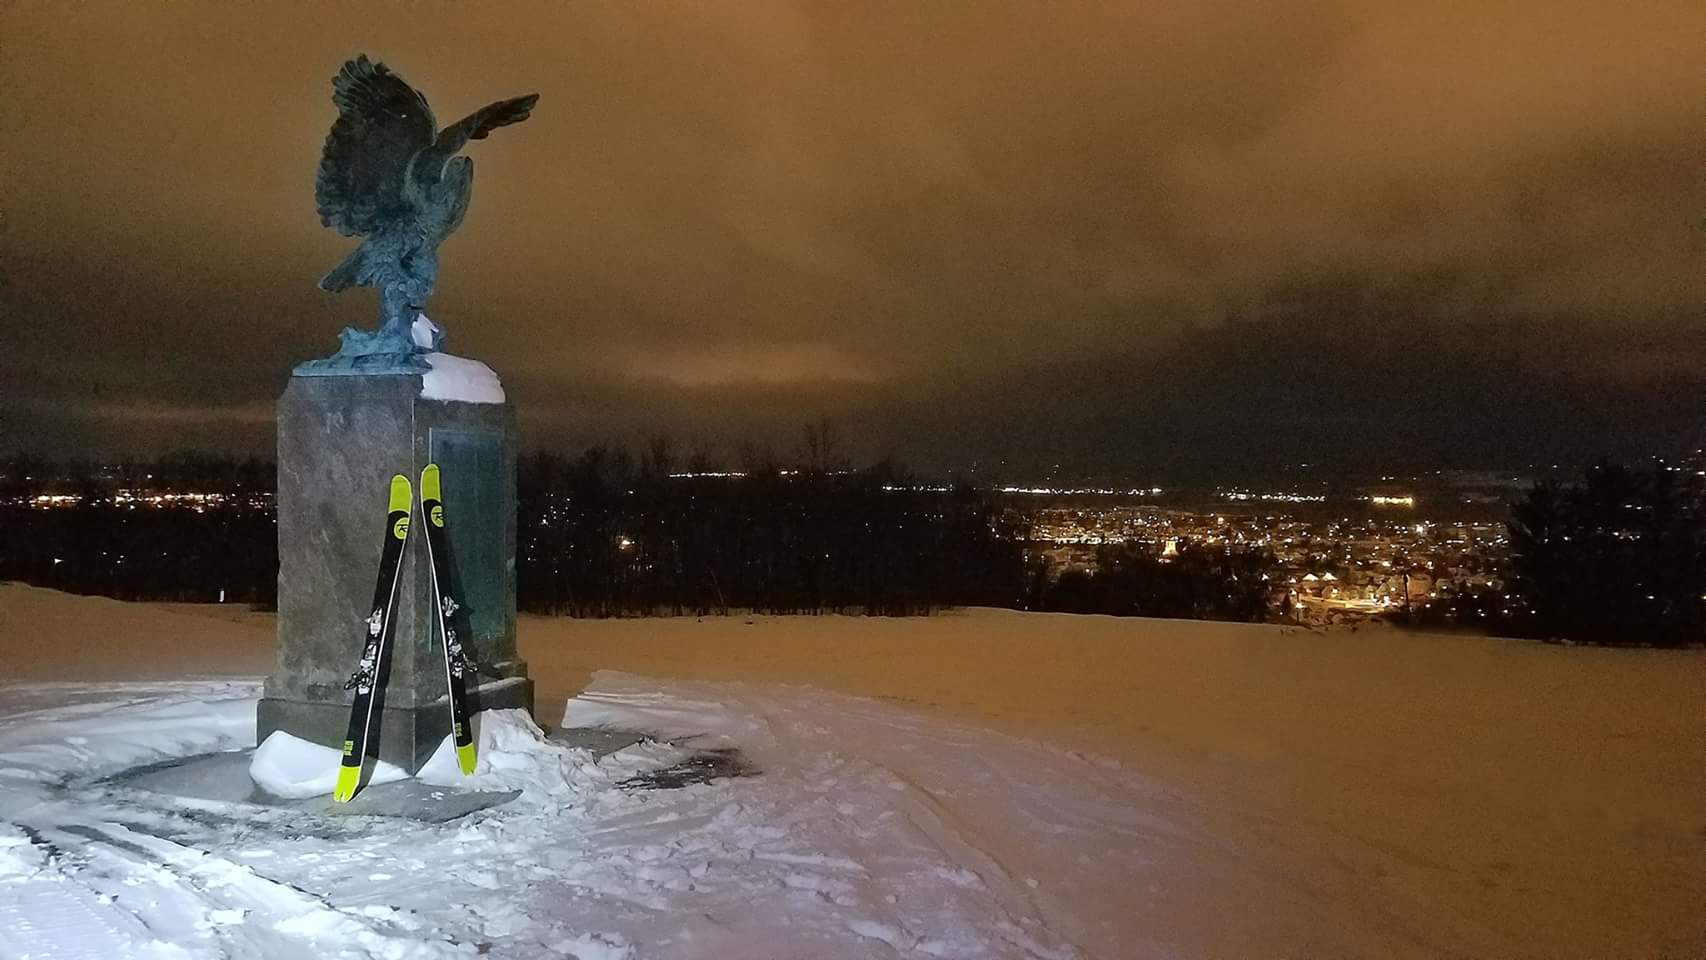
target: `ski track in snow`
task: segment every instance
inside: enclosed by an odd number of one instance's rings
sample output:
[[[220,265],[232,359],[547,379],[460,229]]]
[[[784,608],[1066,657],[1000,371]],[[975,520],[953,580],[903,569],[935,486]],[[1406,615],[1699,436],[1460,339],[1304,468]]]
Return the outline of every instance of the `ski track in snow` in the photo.
[[[558,956],[592,960],[741,956],[881,958],[1171,956],[1165,945],[1120,937],[1120,911],[1160,893],[1167,862],[1212,860],[1217,850],[1189,820],[1190,804],[1112,763],[916,714],[886,703],[801,688],[736,684],[676,684],[604,672],[568,709],[567,724],[647,731],[657,738],[602,758],[549,740],[516,713],[477,716],[480,766],[468,787],[522,790],[516,801],[446,824],[359,817],[327,818],[292,809],[173,798],[110,782],[111,775],[139,766],[253,745],[256,682],[0,686],[0,957],[82,958]],[[624,790],[621,780],[681,761],[693,748],[740,747],[760,774],[667,790]]]

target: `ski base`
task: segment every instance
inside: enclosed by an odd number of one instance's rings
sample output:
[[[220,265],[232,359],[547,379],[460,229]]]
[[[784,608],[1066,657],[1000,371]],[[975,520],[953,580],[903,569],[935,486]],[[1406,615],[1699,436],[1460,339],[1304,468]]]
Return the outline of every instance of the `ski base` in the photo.
[[[474,774],[476,763],[476,753],[474,745],[470,743],[465,745],[457,745],[455,749],[459,767],[462,773],[470,776]]]

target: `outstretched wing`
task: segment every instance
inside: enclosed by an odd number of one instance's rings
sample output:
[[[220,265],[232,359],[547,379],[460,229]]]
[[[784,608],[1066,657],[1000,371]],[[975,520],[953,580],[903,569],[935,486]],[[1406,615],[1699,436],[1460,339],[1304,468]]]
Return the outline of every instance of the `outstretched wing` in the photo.
[[[528,119],[539,98],[538,93],[502,100],[484,107],[460,121],[454,126],[467,131],[466,138],[476,140],[486,138],[490,131],[499,127],[521,122]]]
[[[539,98],[538,93],[525,96],[506,99],[486,106],[440,132],[432,148],[433,157],[437,162],[429,168],[435,173],[470,140],[485,139],[493,129],[527,120]]]
[[[424,97],[385,66],[361,55],[345,63],[334,80],[333,102],[340,110],[326,141],[316,180],[316,206],[323,223],[345,236],[369,234],[406,210],[401,190],[408,167],[415,155],[433,144],[437,124]]]

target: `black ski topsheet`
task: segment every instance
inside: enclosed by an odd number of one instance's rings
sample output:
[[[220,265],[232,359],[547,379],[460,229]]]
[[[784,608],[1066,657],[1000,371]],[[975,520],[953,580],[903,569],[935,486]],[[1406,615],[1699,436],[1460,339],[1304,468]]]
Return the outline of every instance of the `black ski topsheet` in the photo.
[[[361,661],[349,684],[356,692],[351,707],[350,719],[334,794],[335,802],[348,802],[358,790],[362,767],[373,737],[373,711],[375,688],[384,676],[388,653],[386,642],[392,630],[400,571],[412,513],[412,492],[408,478],[400,474],[392,477],[389,490],[388,511],[381,558],[370,612],[365,620],[365,636]]]
[[[432,572],[436,617],[443,643],[452,735],[460,770],[465,776],[473,773],[476,759],[466,702],[466,677],[468,662],[458,631],[456,614],[461,606],[455,598],[455,581],[451,575],[445,511],[442,500],[440,469],[436,464],[428,464],[423,470],[421,478],[421,505]]]

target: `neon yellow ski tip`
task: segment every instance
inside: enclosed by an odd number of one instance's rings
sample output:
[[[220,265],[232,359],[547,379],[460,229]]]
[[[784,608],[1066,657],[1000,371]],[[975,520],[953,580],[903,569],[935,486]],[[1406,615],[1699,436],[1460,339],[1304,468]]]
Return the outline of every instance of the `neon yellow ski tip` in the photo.
[[[391,478],[389,494],[389,511],[394,512],[398,511],[409,512],[412,502],[412,488],[409,480],[405,475],[397,474]]]
[[[340,765],[336,784],[333,796],[334,801],[340,803],[349,802],[355,795],[359,782],[361,770],[359,766],[353,767]]]
[[[429,463],[423,469],[421,476],[421,495],[423,502],[429,500],[441,500],[440,469],[436,463]]]
[[[391,534],[398,540],[406,540],[408,534],[412,509],[412,489],[407,478],[400,474],[393,476],[391,481],[388,512],[394,516],[401,514],[393,523]]]
[[[455,747],[459,767],[464,777],[473,775],[476,764],[476,753],[474,744]]]
[[[421,476],[421,486],[422,506],[427,520],[435,527],[442,528],[444,524],[444,513],[440,480],[440,471],[437,463],[430,463],[423,468]]]

